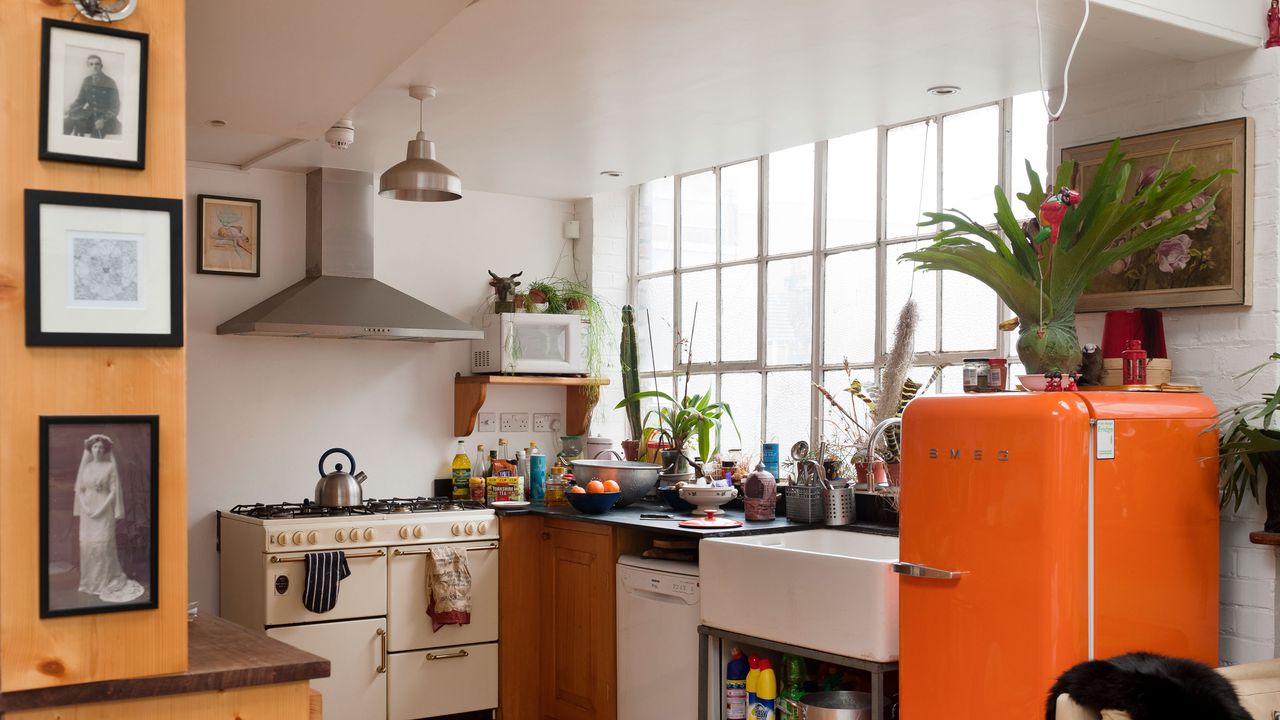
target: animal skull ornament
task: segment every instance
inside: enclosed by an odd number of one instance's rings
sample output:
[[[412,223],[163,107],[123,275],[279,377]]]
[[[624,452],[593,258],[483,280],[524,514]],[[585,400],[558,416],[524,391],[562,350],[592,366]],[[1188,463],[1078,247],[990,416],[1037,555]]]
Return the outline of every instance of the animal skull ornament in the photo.
[[[494,288],[497,295],[497,302],[502,303],[509,302],[512,298],[511,296],[517,286],[521,284],[516,278],[522,275],[522,271],[506,277],[496,275],[493,271],[489,270],[488,272],[492,279],[488,284]]]

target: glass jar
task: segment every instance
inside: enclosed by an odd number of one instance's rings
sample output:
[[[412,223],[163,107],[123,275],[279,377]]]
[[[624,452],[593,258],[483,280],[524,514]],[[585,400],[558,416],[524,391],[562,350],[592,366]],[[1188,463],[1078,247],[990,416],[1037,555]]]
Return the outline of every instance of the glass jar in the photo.
[[[988,390],[991,367],[989,359],[984,358],[965,358],[963,369],[963,392],[970,393],[987,392]]]
[[[561,476],[554,476],[548,478],[545,482],[544,504],[548,507],[563,506],[568,504],[566,493],[568,482]]]
[[[1008,386],[1008,360],[1004,358],[993,358],[988,361],[989,367],[987,389],[988,392],[1003,392],[1007,390]]]

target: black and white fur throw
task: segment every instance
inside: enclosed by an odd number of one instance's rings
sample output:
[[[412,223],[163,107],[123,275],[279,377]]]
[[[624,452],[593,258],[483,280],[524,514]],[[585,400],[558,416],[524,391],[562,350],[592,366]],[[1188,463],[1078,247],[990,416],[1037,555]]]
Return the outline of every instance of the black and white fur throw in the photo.
[[[1117,710],[1127,712],[1133,720],[1251,720],[1251,716],[1243,709],[1231,684],[1213,669],[1194,661],[1139,652],[1078,664],[1061,675],[1048,693],[1046,720],[1055,720],[1057,696],[1067,692],[1077,704],[1096,711]]]

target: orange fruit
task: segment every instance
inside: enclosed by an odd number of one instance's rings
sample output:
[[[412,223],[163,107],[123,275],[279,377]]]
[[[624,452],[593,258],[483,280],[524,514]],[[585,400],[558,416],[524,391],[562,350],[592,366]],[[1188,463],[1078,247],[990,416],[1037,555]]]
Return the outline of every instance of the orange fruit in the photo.
[[[612,480],[607,480],[603,482],[604,492],[620,492],[620,486],[616,481]]]
[[[568,491],[572,494],[584,494],[587,492],[580,486],[575,486],[570,487],[572,488]]]
[[[597,494],[605,492],[605,486],[600,480],[592,480],[587,485],[586,492],[593,494]]]

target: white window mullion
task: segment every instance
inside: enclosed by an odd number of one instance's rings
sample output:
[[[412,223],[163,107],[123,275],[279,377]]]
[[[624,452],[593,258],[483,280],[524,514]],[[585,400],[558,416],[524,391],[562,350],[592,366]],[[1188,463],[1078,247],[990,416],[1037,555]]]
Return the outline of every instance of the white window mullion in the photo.
[[[812,288],[810,386],[810,445],[817,448],[822,441],[822,414],[819,402],[819,394],[815,386],[822,383],[822,371],[824,332],[825,292],[824,253],[826,224],[827,142],[822,140],[814,145],[813,223]]]
[[[674,255],[672,320],[673,362],[672,367],[673,373],[679,370],[682,361],[681,342],[683,326],[682,295],[683,270],[681,265],[682,257],[682,231],[681,224],[683,175],[676,175],[674,181],[673,216],[673,249]]]

